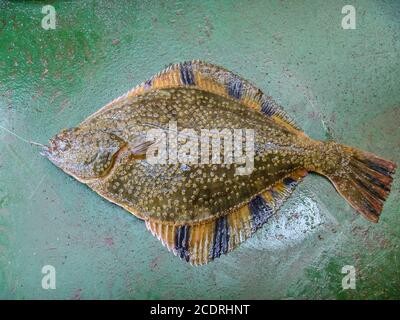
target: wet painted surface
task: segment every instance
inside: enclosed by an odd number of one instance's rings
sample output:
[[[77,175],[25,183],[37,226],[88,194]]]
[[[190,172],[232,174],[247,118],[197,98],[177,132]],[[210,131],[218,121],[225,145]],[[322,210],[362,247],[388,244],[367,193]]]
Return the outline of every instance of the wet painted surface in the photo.
[[[120,95],[172,62],[199,59],[222,65],[244,76],[277,99],[310,136],[320,139],[329,138],[370,151],[400,163],[400,3],[396,1],[351,1],[357,11],[357,30],[342,30],[341,25],[343,3],[320,1],[248,1],[158,2],[111,1],[47,2],[54,5],[57,13],[57,29],[47,31],[41,28],[41,2],[0,2],[0,124],[32,140],[44,143],[62,128],[74,126],[109,101]],[[252,238],[229,255],[203,267],[194,268],[174,257],[146,230],[143,222],[103,199],[41,157],[37,149],[0,130],[0,298],[36,298],[80,299],[97,298],[127,299],[132,298],[281,298],[400,298],[400,201],[398,173],[379,225],[371,224],[356,214],[323,178],[313,175],[307,176],[281,211]],[[343,265],[354,265],[357,273],[356,290],[342,290]],[[41,268],[49,264],[56,268],[56,290],[43,290]]]

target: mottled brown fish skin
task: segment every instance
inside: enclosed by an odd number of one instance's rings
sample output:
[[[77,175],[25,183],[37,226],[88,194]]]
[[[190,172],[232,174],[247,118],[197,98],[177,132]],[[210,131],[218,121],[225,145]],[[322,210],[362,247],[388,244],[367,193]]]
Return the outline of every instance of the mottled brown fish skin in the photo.
[[[126,151],[120,153],[110,173],[105,177],[87,182],[89,186],[106,197],[138,212],[142,218],[150,218],[176,224],[208,220],[235,210],[278,181],[284,178],[297,169],[318,167],[325,157],[323,144],[294,133],[270,120],[261,114],[232,99],[190,88],[154,90],[127,100],[118,107],[104,113],[88,122],[82,130],[94,131],[101,130],[118,137],[128,145]],[[192,164],[184,166],[180,164],[154,164],[150,166],[148,162],[133,159],[129,149],[129,144],[154,126],[167,128],[170,121],[177,121],[178,130],[189,127],[199,133],[201,129],[239,129],[250,128],[255,130],[255,148],[254,171],[249,175],[235,175],[236,164]],[[96,144],[89,142],[82,146],[82,152],[86,154]]]
[[[351,206],[370,221],[378,222],[386,199],[389,195],[396,164],[367,152],[331,141],[323,142],[313,140],[304,134],[273,98],[267,95],[248,81],[221,67],[201,61],[188,61],[172,65],[97,111],[86,119],[76,128],[63,130],[50,141],[50,146],[44,147],[42,154],[63,170],[91,188],[106,199],[123,207],[136,216],[145,220],[146,227],[174,254],[194,265],[204,264],[232,250],[251,236],[274,215],[310,170],[327,177]],[[177,124],[175,131],[193,129],[187,137],[200,136],[202,129],[221,130],[254,130],[255,141],[254,169],[246,175],[236,175],[236,170],[244,164],[208,164],[186,163],[154,164],[148,157],[153,142],[146,137],[148,131],[156,128],[168,131],[170,123]],[[180,141],[177,147],[185,146],[186,141]],[[221,159],[225,160],[222,142]]]

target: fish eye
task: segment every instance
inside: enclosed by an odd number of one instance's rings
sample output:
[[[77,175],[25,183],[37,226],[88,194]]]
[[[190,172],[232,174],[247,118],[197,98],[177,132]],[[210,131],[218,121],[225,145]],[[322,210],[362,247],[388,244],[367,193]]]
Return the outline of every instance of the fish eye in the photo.
[[[53,150],[61,151],[63,152],[71,148],[71,143],[68,138],[67,139],[64,135],[60,134],[50,141]]]

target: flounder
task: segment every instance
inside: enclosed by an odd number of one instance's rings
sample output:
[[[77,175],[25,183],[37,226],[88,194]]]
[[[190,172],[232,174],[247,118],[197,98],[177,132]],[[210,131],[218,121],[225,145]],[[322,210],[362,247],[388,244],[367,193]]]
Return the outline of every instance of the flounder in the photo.
[[[148,229],[174,254],[194,265],[204,264],[232,250],[255,233],[281,206],[308,172],[315,172],[327,177],[352,207],[370,221],[377,222],[383,208],[383,203],[388,196],[396,165],[373,154],[330,141],[324,142],[313,140],[305,134],[272,98],[246,80],[221,67],[200,61],[192,61],[172,65],[91,115],[77,127],[63,130],[50,140],[50,146],[44,148],[42,154],[63,170],[108,200],[122,207],[144,221]],[[185,157],[159,149],[161,141],[171,149],[182,150],[188,142],[197,142],[203,129],[213,134],[228,130],[223,146],[210,159],[207,154],[203,161],[196,161],[196,157]],[[229,156],[229,141],[236,141],[239,147],[251,142],[254,149],[245,151],[244,159],[252,161],[252,168],[245,174],[239,174],[235,156]],[[152,129],[171,133],[171,125],[173,138],[166,135],[151,139],[147,133]],[[193,153],[199,156],[201,145],[184,149],[183,154]],[[236,136],[244,129],[253,131],[253,136]],[[162,161],[150,159],[149,154]]]

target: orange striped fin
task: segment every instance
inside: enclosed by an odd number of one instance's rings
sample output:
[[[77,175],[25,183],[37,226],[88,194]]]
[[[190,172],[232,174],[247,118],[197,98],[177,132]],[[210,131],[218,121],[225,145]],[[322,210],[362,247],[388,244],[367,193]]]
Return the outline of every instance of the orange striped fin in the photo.
[[[274,210],[278,210],[280,206],[284,203],[294,190],[295,188],[302,180],[308,173],[305,169],[301,169],[293,172],[292,174],[265,191],[262,195],[268,203],[269,203],[273,206]]]
[[[189,87],[216,94],[222,96],[232,98],[239,101],[246,106],[262,113],[271,119],[282,124],[290,130],[300,131],[294,122],[275,101],[271,97],[266,95],[258,88],[249,82],[234,73],[223,68],[212,64],[197,60],[193,60],[171,65],[154,76],[131,90],[124,95],[114,100],[96,112],[82,123],[84,123],[103,112],[115,106],[119,106],[128,99],[135,96],[140,95],[149,90],[170,88]]]
[[[298,184],[307,173],[305,170],[297,170],[287,177],[263,193],[255,197],[247,204],[237,210],[215,219],[206,222],[195,224],[190,224],[175,226],[149,220],[146,221],[146,226],[162,243],[170,252],[193,265],[200,265],[205,264],[233,250],[243,242],[250,237],[278,210],[281,205],[290,195]]]

